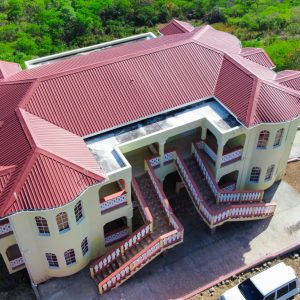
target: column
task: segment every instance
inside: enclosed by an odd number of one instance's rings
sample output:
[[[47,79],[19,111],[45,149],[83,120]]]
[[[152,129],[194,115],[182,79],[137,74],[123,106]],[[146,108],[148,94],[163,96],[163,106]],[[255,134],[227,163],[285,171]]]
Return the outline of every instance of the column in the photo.
[[[207,134],[207,128],[206,127],[202,127],[201,136],[201,140],[206,140]]]
[[[201,141],[205,141],[207,137],[207,127],[202,127],[201,134]],[[200,149],[203,149],[204,148],[204,144],[202,143],[200,143]]]
[[[159,147],[160,163],[160,167],[162,167],[164,163],[164,146],[166,141],[159,141]]]
[[[216,169],[219,169],[221,167],[222,161],[223,152],[224,144],[220,143],[218,143],[217,155],[216,164],[215,163]]]
[[[130,217],[126,217],[127,221],[127,225],[129,229],[129,235],[132,234],[132,216]]]

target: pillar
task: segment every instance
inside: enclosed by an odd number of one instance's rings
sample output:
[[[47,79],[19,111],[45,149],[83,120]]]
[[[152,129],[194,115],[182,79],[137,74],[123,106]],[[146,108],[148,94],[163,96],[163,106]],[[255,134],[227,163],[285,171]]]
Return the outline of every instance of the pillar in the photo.
[[[223,154],[224,144],[220,143],[218,143],[217,155],[216,164],[215,163],[216,169],[219,169],[221,167],[222,159]]]
[[[127,221],[126,219],[127,222],[127,225],[129,229],[129,234],[132,234],[132,216],[130,217],[126,217]]]
[[[164,163],[164,146],[166,141],[159,141],[159,149],[160,163],[160,167],[162,167]]]
[[[207,134],[207,128],[206,127],[202,127],[201,136],[201,140],[206,140]]]

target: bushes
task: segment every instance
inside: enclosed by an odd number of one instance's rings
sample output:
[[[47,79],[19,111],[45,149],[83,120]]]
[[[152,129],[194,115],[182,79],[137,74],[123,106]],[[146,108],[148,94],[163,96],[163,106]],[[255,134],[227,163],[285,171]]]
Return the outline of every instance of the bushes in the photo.
[[[160,23],[164,23],[174,18],[191,20],[195,24],[207,23],[214,24],[216,28],[230,32],[238,36],[242,41],[252,45],[256,44],[269,47],[270,54],[280,67],[284,65],[283,59],[287,59],[295,65],[298,61],[298,51],[300,30],[300,0],[284,0],[280,1],[266,0],[100,0],[0,0],[0,43],[1,47],[0,58],[21,63],[26,59],[33,58],[40,55],[45,55],[68,49],[85,46],[150,30],[155,30],[155,26]],[[290,38],[293,42],[283,41]],[[292,67],[299,68],[299,64]],[[289,43],[295,48],[289,47]],[[278,47],[277,51],[272,49]]]

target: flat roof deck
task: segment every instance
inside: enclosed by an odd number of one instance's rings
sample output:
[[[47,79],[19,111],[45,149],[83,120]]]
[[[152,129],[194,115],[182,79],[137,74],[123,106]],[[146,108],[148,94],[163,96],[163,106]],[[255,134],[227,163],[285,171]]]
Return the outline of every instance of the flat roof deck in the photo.
[[[102,170],[107,173],[117,170],[125,166],[125,164],[114,149],[117,146],[127,142],[133,141],[138,138],[145,137],[150,134],[157,133],[165,130],[182,126],[194,121],[206,119],[212,124],[221,132],[227,132],[233,128],[241,125],[226,109],[213,98],[205,100],[201,100],[194,104],[179,108],[167,113],[164,113],[158,116],[148,118],[148,119],[129,125],[86,139],[85,141],[89,149],[92,153]]]

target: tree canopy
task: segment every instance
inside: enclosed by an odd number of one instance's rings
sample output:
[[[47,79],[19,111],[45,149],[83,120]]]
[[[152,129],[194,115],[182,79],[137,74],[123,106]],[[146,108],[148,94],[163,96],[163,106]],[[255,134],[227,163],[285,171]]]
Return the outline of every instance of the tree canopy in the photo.
[[[174,18],[188,21],[196,25],[207,23],[212,24],[215,28],[233,33],[241,39],[245,46],[255,46],[264,47],[274,61],[279,70],[286,68],[300,69],[299,61],[300,51],[300,0],[143,0],[14,0],[0,0],[0,60],[14,61],[22,64],[26,60],[66,50],[94,44],[148,31],[156,32],[158,24],[165,23]]]

